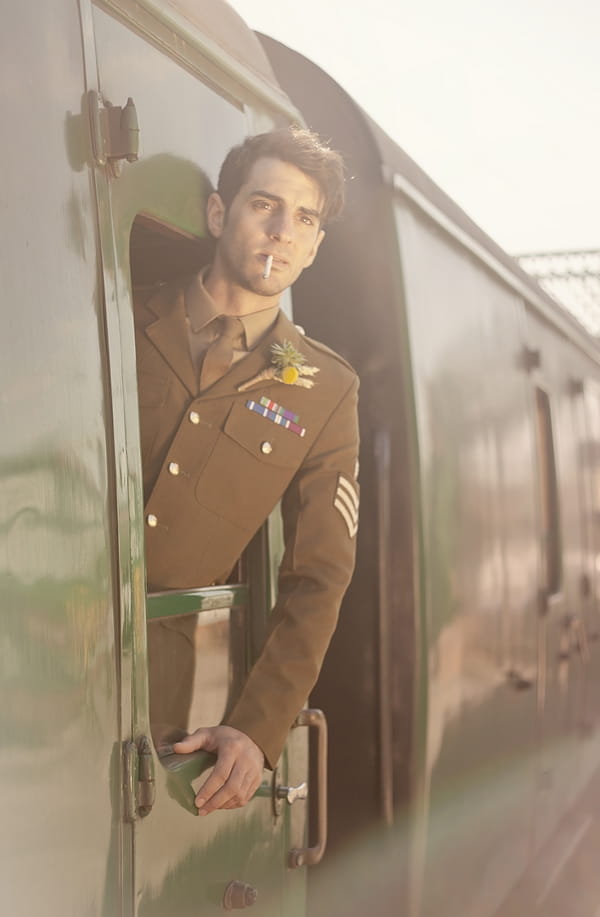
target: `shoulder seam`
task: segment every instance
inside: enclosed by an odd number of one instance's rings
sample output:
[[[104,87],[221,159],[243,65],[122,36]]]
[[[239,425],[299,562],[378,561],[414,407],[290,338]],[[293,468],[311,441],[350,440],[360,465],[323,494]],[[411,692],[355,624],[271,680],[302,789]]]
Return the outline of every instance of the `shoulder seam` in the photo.
[[[315,339],[305,336],[304,336],[302,340],[319,351],[334,359],[341,364],[355,375],[357,375],[356,371],[352,365],[343,357],[327,345]]]

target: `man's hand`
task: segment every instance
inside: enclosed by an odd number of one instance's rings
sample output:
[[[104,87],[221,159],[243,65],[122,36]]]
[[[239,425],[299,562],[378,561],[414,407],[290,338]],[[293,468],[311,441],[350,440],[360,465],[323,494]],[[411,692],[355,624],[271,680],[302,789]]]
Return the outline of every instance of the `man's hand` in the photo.
[[[206,815],[217,809],[231,809],[243,806],[250,800],[261,783],[264,766],[264,756],[262,751],[248,736],[232,727],[223,725],[207,728],[199,728],[191,735],[173,745],[174,753],[185,754],[198,750],[202,750],[217,754],[217,761],[211,774],[198,791],[195,800],[200,815]]]

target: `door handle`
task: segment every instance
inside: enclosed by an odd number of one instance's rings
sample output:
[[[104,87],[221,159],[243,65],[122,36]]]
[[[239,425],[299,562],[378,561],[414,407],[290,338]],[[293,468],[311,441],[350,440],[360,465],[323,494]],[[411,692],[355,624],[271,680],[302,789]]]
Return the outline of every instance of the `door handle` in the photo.
[[[317,841],[313,847],[294,848],[288,853],[288,866],[292,868],[315,865],[322,859],[327,844],[327,722],[324,713],[317,709],[304,709],[299,714],[294,723],[293,728],[304,726],[316,729],[317,734]],[[305,785],[301,784],[299,788],[292,788],[278,787],[278,794],[280,789],[300,790]],[[304,798],[298,795],[294,798]]]
[[[217,758],[214,754],[202,751],[198,751],[183,755],[177,755],[173,753],[163,753],[159,755],[163,766],[167,772],[166,786],[168,795],[191,814],[198,816],[198,810],[195,804],[195,793],[193,785],[193,781],[199,777],[207,770],[215,764]]]
[[[276,798],[280,800],[286,800],[289,805],[291,805],[299,799],[304,801],[308,796],[308,785],[305,781],[296,786],[291,786],[277,785],[275,789]]]
[[[198,816],[198,810],[195,803],[196,792],[192,783],[216,763],[217,758],[215,754],[202,751],[198,751],[187,754],[179,755],[169,752],[160,754],[161,762],[167,773],[166,787],[169,796],[176,802],[193,815]],[[307,793],[306,784],[301,784],[297,787],[276,787],[277,797],[286,799],[290,804],[298,798],[306,798]],[[273,796],[273,789],[270,782],[264,780],[254,794],[253,798]],[[286,791],[282,798],[279,793],[281,789]],[[303,787],[306,791],[303,797]]]

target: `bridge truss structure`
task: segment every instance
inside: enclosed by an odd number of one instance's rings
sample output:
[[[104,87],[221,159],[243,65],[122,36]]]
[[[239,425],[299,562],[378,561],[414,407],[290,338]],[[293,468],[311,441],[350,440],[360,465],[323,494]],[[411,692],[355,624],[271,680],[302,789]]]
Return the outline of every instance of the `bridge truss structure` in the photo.
[[[588,250],[544,252],[524,254],[517,256],[517,260],[525,271],[535,277],[544,289],[582,324],[591,335],[600,336],[600,249]]]

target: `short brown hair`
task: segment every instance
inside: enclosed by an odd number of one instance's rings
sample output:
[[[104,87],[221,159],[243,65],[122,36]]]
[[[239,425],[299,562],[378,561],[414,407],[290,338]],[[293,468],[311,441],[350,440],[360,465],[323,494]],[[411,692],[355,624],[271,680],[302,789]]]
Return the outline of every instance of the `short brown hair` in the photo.
[[[325,199],[320,224],[330,222],[338,217],[343,209],[345,197],[344,163],[341,155],[324,143],[316,133],[296,126],[292,126],[249,137],[241,144],[231,149],[223,162],[219,176],[217,190],[227,210],[240,189],[247,179],[252,167],[257,160],[264,157],[276,158],[293,165],[317,182]]]

